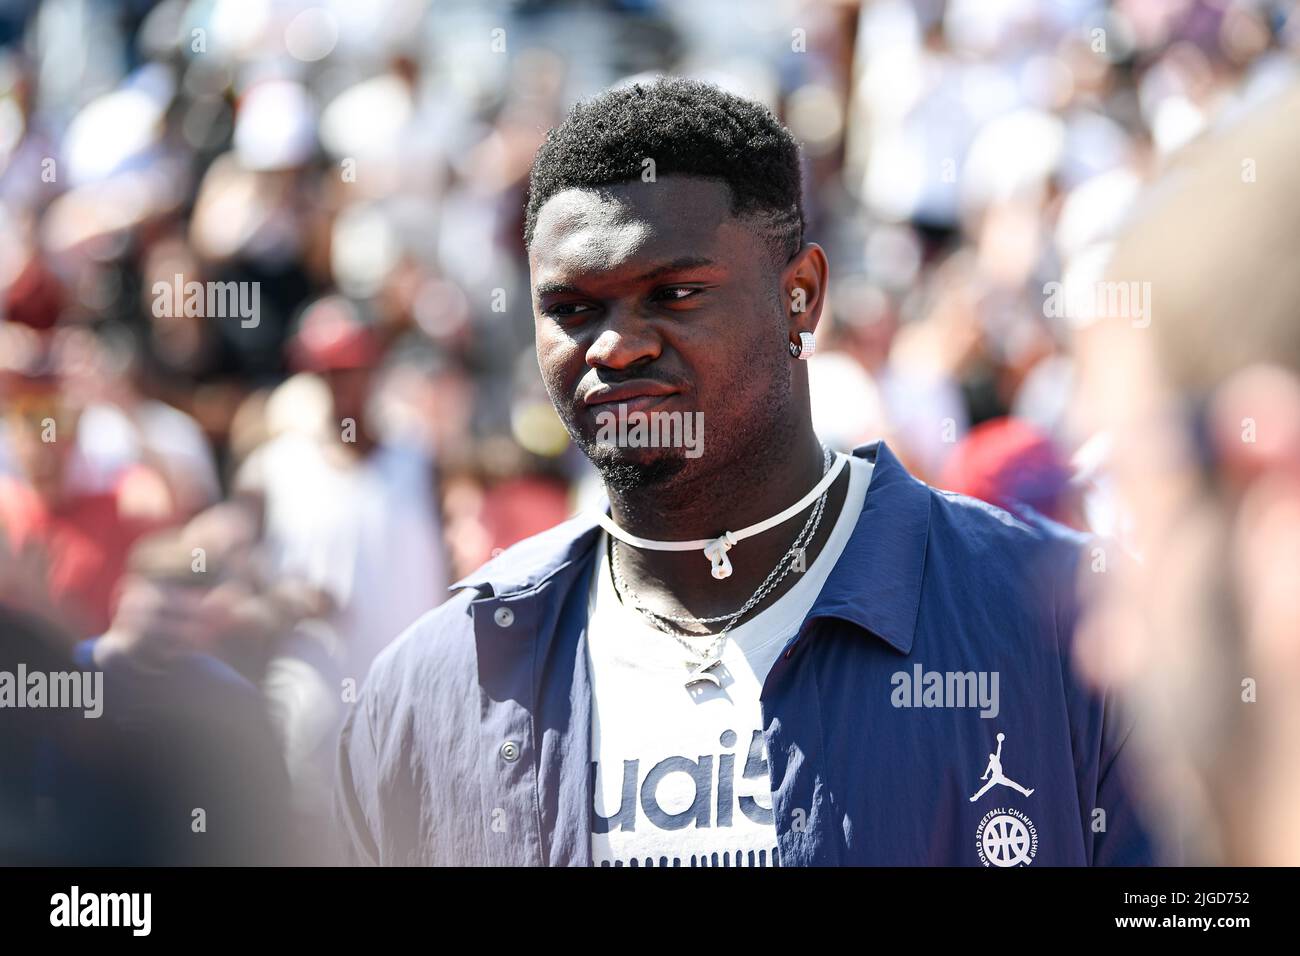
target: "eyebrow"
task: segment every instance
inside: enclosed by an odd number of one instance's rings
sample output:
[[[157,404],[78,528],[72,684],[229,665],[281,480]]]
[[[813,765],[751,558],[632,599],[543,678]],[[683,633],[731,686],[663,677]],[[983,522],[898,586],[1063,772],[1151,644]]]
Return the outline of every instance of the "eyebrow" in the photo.
[[[657,266],[635,277],[632,281],[637,282],[651,281],[672,273],[695,268],[701,268],[716,265],[715,261],[706,257],[698,256],[685,256]],[[554,295],[578,293],[582,291],[574,284],[563,282],[543,282],[534,287],[534,293],[539,297]]]

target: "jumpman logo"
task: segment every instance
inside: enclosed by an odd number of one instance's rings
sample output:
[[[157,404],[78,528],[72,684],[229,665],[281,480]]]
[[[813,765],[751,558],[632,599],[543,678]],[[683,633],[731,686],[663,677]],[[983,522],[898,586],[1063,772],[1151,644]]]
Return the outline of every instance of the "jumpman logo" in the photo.
[[[989,762],[980,780],[987,779],[987,783],[975,794],[969,798],[970,802],[974,802],[994,786],[1000,784],[1011,788],[1026,796],[1032,795],[1033,789],[1027,789],[1002,774],[1001,752],[1005,734],[999,732],[996,736],[997,746],[996,753],[989,755]]]

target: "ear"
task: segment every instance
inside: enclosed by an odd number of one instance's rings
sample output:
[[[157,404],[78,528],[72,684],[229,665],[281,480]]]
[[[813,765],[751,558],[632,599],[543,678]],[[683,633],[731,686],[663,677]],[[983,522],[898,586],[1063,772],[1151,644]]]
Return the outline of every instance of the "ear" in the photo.
[[[815,243],[805,243],[785,268],[782,274],[782,293],[788,321],[790,338],[796,339],[801,331],[813,332],[818,324],[825,300],[828,286],[829,270],[828,261],[823,249]]]

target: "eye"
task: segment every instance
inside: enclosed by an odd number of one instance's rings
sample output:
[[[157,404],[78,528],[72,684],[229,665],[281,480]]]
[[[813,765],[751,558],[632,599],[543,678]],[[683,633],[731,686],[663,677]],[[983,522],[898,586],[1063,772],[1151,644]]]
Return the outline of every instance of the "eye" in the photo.
[[[694,286],[667,286],[655,291],[654,298],[663,301],[676,302],[695,297],[704,290]]]
[[[547,307],[543,310],[546,315],[558,318],[565,318],[575,316],[585,312],[592,311],[592,307],[585,303],[560,303]]]

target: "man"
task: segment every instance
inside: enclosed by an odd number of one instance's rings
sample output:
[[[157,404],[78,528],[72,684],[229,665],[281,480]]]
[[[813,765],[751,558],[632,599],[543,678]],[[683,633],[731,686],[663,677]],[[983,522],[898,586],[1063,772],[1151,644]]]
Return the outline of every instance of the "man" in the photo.
[[[341,737],[339,805],[353,856],[364,863],[542,865],[1094,864],[1147,862],[1147,844],[1128,804],[1116,760],[1124,736],[1111,711],[1073,682],[1068,661],[1078,543],[1056,526],[1037,528],[973,500],[935,492],[911,478],[882,443],[832,458],[811,429],[806,364],[827,291],[826,254],[804,239],[798,145],[766,109],[698,82],[666,80],[614,90],[578,106],[538,150],[526,217],[539,367],[558,413],[604,479],[610,507],[524,541],[455,585],[456,596],[416,624],[378,658]],[[1035,790],[1031,796],[1006,790],[969,802],[996,732],[1008,739],[1008,773]]]
[[[336,607],[328,621],[342,639],[342,678],[360,683],[377,652],[442,594],[449,577],[442,551],[433,461],[428,448],[399,434],[376,415],[375,380],[380,375],[381,343],[350,302],[332,295],[308,307],[288,347],[294,367],[323,379],[328,393],[328,408],[317,422],[298,422],[256,449],[238,471],[235,484],[239,496],[261,515],[265,545],[276,574],[297,579],[327,595]]]
[[[189,528],[183,532],[165,531],[146,536],[131,549],[111,625],[105,635],[75,643],[49,622],[0,601],[0,767],[0,865],[242,865],[298,862],[290,838],[289,782],[259,687],[224,660],[226,649],[274,626],[240,582],[227,580],[215,542],[203,538],[206,567],[196,574]],[[14,708],[16,674],[46,674],[52,687],[57,675],[79,674],[82,684],[96,687],[93,713],[58,706]]]
[[[110,621],[115,589],[123,574],[128,551],[140,536],[165,525],[165,485],[156,471],[142,465],[118,477],[108,490],[80,491],[71,479],[81,408],[68,398],[69,388],[58,353],[47,343],[32,338],[28,357],[15,347],[13,368],[0,368],[0,437],[17,473],[0,475],[0,601],[51,623],[57,632],[81,638],[104,631]],[[0,362],[11,358],[6,349],[22,341],[9,334],[0,336]]]
[[[1112,289],[1145,290],[1152,309],[1147,317],[1110,314],[1087,329],[1080,343],[1081,386],[1078,405],[1088,427],[1110,433],[1117,496],[1132,519],[1132,547],[1142,558],[1099,577],[1103,597],[1092,606],[1077,643],[1086,673],[1122,688],[1140,720],[1131,744],[1140,755],[1146,791],[1163,807],[1161,834],[1189,864],[1296,865],[1300,860],[1300,502],[1300,330],[1295,311],[1300,292],[1300,88],[1293,87],[1219,135],[1209,136],[1180,155],[1116,245],[1106,279]]]

